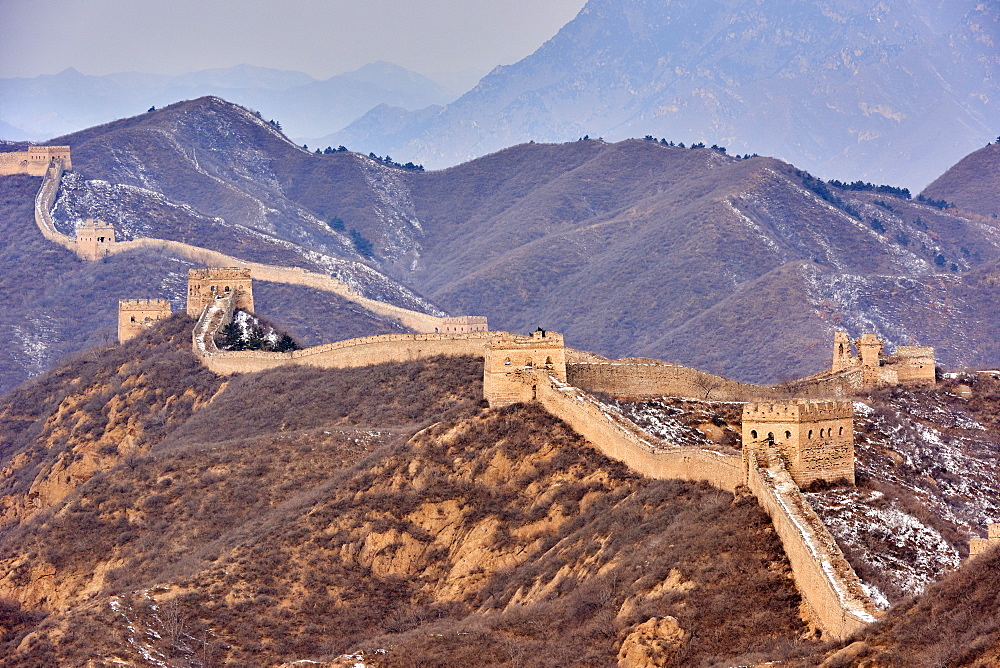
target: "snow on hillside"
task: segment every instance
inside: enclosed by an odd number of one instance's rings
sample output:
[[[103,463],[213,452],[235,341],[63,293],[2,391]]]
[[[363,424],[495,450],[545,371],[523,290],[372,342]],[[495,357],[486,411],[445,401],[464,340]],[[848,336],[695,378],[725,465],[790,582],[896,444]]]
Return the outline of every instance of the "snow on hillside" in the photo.
[[[1000,440],[964,404],[963,400],[944,391],[920,392],[896,389],[855,404],[855,424],[857,488],[838,488],[808,493],[808,498],[849,557],[873,597],[895,601],[919,593],[927,586],[958,566],[968,535],[978,535],[986,523],[1000,521]]]
[[[421,247],[418,239],[424,233],[416,213],[409,189],[402,178],[398,169],[391,168],[373,159],[358,155],[357,158],[366,181],[377,198],[373,206],[376,215],[382,224],[382,232],[385,238],[381,252],[387,259],[396,261],[402,258],[409,258],[409,268],[414,271],[419,265],[420,251]]]
[[[221,230],[227,236],[216,234],[223,241],[238,241],[240,246],[262,249],[277,248],[289,251],[303,260],[295,263],[309,270],[327,274],[348,285],[365,297],[440,316],[447,315],[431,303],[378,271],[354,259],[333,256],[310,247],[307,240],[301,243],[285,240],[249,227],[229,222],[222,218],[205,216],[186,204],[176,204],[160,193],[136,186],[110,183],[102,180],[88,180],[75,173],[66,173],[52,214],[58,230],[72,236],[79,221],[91,218],[113,223],[118,241],[140,238],[161,238],[177,240],[232,254],[240,254],[224,243],[220,245],[206,238]],[[344,236],[341,251],[349,255],[357,255],[350,249],[350,242]],[[419,223],[415,218],[407,224],[419,230]],[[408,250],[419,255],[414,244]],[[312,223],[320,224],[320,220],[310,216]],[[258,259],[251,255],[242,258],[249,260]]]

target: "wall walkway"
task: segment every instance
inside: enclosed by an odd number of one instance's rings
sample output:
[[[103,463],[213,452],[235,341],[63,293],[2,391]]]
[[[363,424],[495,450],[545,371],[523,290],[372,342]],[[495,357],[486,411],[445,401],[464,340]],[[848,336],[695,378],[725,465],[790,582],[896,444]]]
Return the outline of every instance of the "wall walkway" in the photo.
[[[548,411],[566,422],[605,455],[624,463],[633,470],[652,478],[703,481],[733,493],[739,485],[746,485],[770,516],[790,562],[796,584],[817,625],[829,636],[842,639],[877,619],[880,612],[864,591],[856,574],[777,456],[773,456],[766,467],[752,457],[746,463],[741,456],[707,448],[673,447],[649,434],[623,416],[599,403],[579,389],[536,373],[533,386],[536,398]]]

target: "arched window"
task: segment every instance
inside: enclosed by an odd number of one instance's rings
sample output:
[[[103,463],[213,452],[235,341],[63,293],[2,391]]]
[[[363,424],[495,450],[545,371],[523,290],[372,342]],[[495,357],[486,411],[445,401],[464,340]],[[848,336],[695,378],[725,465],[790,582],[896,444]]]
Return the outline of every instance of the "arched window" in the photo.
[[[231,289],[230,286],[225,286],[225,292],[228,293],[232,290]]]
[[[844,354],[844,346],[842,342],[840,345],[839,343],[839,356],[843,356]]]
[[[551,367],[553,363],[552,360],[553,359],[549,356],[550,357],[546,357],[545,364],[547,367]]]
[[[504,364],[506,366],[510,366],[511,364],[511,360],[509,357],[505,359]]]
[[[135,316],[132,316],[131,318],[131,322],[136,322],[136,320]]]
[[[843,435],[843,431],[844,429],[842,425],[839,429],[838,435],[842,436]]]
[[[787,430],[785,432],[785,437],[786,439],[790,439],[791,437],[791,432]]]
[[[756,440],[758,438],[758,434],[756,430],[751,430],[750,434],[752,439]]]
[[[813,435],[813,430],[810,429],[808,432],[807,437],[808,439],[812,439]]]
[[[533,368],[533,363],[531,359],[528,359],[525,364],[525,367],[528,368]]]

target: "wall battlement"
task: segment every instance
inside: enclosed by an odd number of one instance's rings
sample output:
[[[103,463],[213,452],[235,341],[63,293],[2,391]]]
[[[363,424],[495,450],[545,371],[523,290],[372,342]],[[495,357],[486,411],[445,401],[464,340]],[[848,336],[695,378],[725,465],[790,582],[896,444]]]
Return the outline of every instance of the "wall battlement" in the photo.
[[[19,174],[26,174],[32,176],[44,176],[49,167],[58,162],[62,164],[62,168],[66,170],[72,169],[70,146],[29,146],[27,151],[9,152],[0,152],[0,176]]]
[[[488,331],[488,322],[486,316],[458,316],[442,318],[438,330],[442,333],[456,333],[483,332]]]
[[[742,418],[760,422],[793,420],[806,421],[835,420],[853,417],[853,406],[850,401],[797,399],[792,401],[774,402],[750,402],[744,405]]]

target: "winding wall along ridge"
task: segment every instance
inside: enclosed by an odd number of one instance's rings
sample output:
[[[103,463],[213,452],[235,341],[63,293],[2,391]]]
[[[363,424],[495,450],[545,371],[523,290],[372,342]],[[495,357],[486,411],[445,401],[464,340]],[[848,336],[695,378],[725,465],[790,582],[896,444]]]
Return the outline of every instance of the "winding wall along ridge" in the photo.
[[[789,560],[797,586],[816,623],[830,636],[844,638],[877,619],[878,609],[864,591],[859,579],[832,537],[781,463],[762,469],[754,456],[745,463],[742,457],[704,448],[678,447],[662,449],[664,442],[652,436],[623,416],[608,409],[580,390],[550,377],[536,376],[535,397],[548,411],[566,422],[605,455],[622,462],[635,471],[652,478],[703,481],[732,493],[741,485],[746,485],[769,515]]]
[[[354,290],[347,284],[328,275],[302,269],[277,266],[247,261],[216,251],[177,241],[148,238],[142,238],[109,244],[105,249],[108,254],[116,254],[139,248],[162,250],[208,266],[236,266],[249,268],[254,279],[313,288],[336,294],[378,315],[396,320],[405,326],[417,332],[434,332],[444,328],[444,318],[408,309],[365,297]],[[77,253],[77,240],[58,231],[51,216],[51,210],[56,198],[63,170],[59,161],[47,170],[36,198],[35,209],[36,224],[45,238]]]
[[[796,584],[820,627],[834,637],[843,638],[876,619],[877,610],[836,544],[788,474],[780,465],[762,467],[755,457],[747,458],[703,448],[661,448],[664,444],[621,415],[608,410],[575,387],[535,372],[535,398],[550,412],[566,422],[604,454],[651,478],[703,481],[731,493],[745,483],[771,517],[791,565]],[[212,339],[217,328],[232,317],[232,299],[206,307],[192,333],[195,351],[210,369],[221,374],[262,370],[288,364],[306,364],[336,369],[423,358],[441,354],[485,356],[487,342],[502,333],[432,334],[443,319],[366,298],[329,276],[309,271],[248,262],[214,251],[175,241],[143,238],[111,245],[109,254],[140,248],[162,249],[207,265],[249,267],[257,280],[295,284],[335,293],[377,314],[394,318],[412,329],[428,333],[414,335],[392,334],[342,341],[285,353],[218,351]],[[668,364],[633,378],[627,392],[611,369],[612,364],[578,365],[577,382],[621,395],[662,396],[667,386],[683,386],[691,395],[710,394],[704,374],[687,374]],[[76,240],[57,231],[51,216],[63,167],[58,162],[47,170],[35,202],[35,221],[45,238],[76,252]],[[725,394],[742,394],[753,387],[727,381],[715,386]]]

